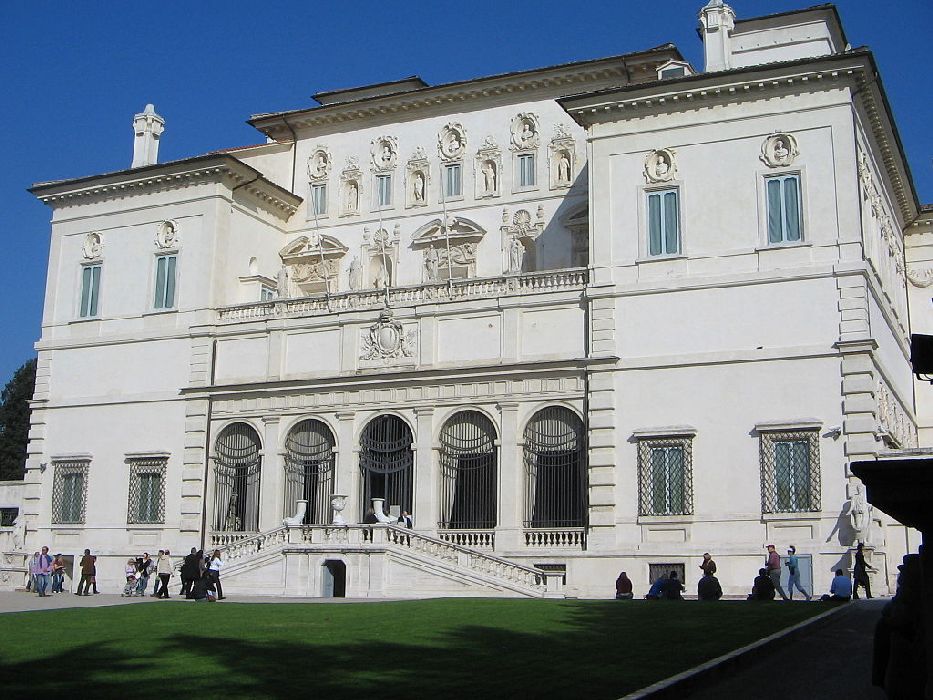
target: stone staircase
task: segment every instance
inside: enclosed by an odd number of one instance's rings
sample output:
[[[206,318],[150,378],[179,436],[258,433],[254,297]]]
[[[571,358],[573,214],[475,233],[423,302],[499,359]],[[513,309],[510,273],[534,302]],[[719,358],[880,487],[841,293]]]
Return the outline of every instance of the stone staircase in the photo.
[[[419,597],[418,586],[395,590],[390,580],[390,570],[406,570],[408,581],[417,577],[432,582],[421,595],[491,595],[563,598],[563,574],[526,566],[474,549],[393,525],[375,524],[370,525],[320,525],[284,526],[263,533],[232,540],[230,534],[220,534],[212,538],[211,548],[222,550],[225,563],[221,577],[226,591],[239,589],[282,595],[302,594],[299,578],[307,579],[311,565],[301,562],[332,555],[367,562],[367,575],[355,577],[368,582],[364,588],[355,580],[348,589],[348,597]],[[267,573],[260,577],[257,572],[265,566]]]

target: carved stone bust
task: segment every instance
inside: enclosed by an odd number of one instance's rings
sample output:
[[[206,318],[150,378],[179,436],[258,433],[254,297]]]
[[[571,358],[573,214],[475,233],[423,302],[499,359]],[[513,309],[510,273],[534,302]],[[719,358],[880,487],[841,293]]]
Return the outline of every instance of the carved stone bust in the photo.
[[[776,133],[769,136],[762,144],[760,158],[764,163],[770,167],[779,167],[791,165],[794,161],[799,153],[796,140],[791,134],[783,133]]]
[[[651,183],[668,182],[675,179],[677,170],[674,150],[668,149],[658,149],[648,153],[645,159],[644,166],[644,173],[647,182]]]
[[[159,224],[156,236],[156,245],[162,249],[168,249],[177,247],[178,241],[178,230],[176,222],[170,220],[166,220]]]
[[[99,258],[102,254],[103,238],[101,233],[97,232],[92,232],[87,234],[82,246],[82,253],[85,259],[92,260]]]

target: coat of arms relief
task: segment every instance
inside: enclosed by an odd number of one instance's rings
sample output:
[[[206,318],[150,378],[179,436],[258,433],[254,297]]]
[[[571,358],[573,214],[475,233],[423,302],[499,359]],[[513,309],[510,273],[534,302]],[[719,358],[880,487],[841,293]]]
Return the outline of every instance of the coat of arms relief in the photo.
[[[391,364],[414,364],[417,347],[417,329],[415,324],[404,324],[395,318],[392,310],[387,308],[381,312],[378,321],[368,328],[361,330],[360,355],[360,366],[379,366]]]

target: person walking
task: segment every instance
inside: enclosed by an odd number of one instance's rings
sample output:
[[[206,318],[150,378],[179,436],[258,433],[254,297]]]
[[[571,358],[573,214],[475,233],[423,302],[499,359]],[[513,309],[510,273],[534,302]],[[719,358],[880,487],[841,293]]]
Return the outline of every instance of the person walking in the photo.
[[[167,599],[169,598],[168,585],[173,572],[172,562],[171,560],[170,551],[166,549],[163,554],[159,556],[157,566],[157,572],[161,583],[158,597]]]
[[[703,572],[703,576],[714,576],[718,570],[715,561],[711,557],[710,553],[707,552],[703,554],[703,560],[699,566]]]
[[[211,582],[213,584],[216,591],[218,600],[223,600],[224,597],[220,580],[220,572],[224,565],[220,550],[214,550],[210,562],[208,570]]]
[[[85,549],[79,564],[81,572],[77,593],[80,596],[87,596],[93,580],[96,574],[95,557],[92,557],[89,549]]]
[[[26,588],[27,592],[37,592],[37,581],[36,579],[38,563],[39,563],[40,552],[36,550],[30,560],[29,567],[29,577]]]
[[[781,584],[781,560],[780,556],[776,551],[775,544],[770,544],[766,546],[768,553],[766,559],[765,567],[775,589],[781,596],[782,600],[789,600]]]
[[[200,576],[199,563],[203,558],[203,553],[198,551],[192,546],[190,554],[184,557],[180,572],[182,584],[180,594],[185,597],[190,597],[193,584]]]
[[[52,565],[52,593],[63,593],[63,583],[64,579],[65,563],[61,553],[57,553],[54,558]]]
[[[153,593],[152,591],[151,597],[158,598],[160,593],[161,579],[158,575],[154,577]],[[160,549],[157,554],[156,563],[164,556],[164,550]]]
[[[859,542],[857,546],[853,571],[853,576],[852,599],[855,600],[859,599],[858,590],[860,586],[864,588],[866,597],[870,600],[872,597],[868,572],[869,568],[873,568],[868,566],[865,559],[863,548],[863,543]]]
[[[155,569],[155,564],[148,553],[144,552],[143,556],[137,560],[137,567],[139,575],[135,591],[135,595],[141,597],[145,595],[149,580]]]
[[[793,600],[793,595],[795,586],[799,592],[803,594],[808,602],[811,600],[811,596],[802,586],[800,582],[800,577],[799,560],[796,554],[796,547],[792,545],[787,549],[788,558],[786,564],[789,573],[788,592],[790,600]]]
[[[49,553],[48,546],[43,546],[36,565],[36,592],[39,597],[48,597],[49,580],[52,572],[52,566],[53,558]]]

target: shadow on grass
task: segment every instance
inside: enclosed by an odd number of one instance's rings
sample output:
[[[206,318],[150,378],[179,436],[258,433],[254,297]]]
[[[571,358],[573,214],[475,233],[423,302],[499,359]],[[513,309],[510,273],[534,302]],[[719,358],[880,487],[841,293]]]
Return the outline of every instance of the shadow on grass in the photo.
[[[325,638],[288,639],[303,627],[283,624],[277,639],[266,641],[250,639],[251,630],[222,630],[223,637],[212,637],[209,629],[149,637],[144,645],[106,640],[13,663],[0,663],[0,684],[6,697],[67,692],[88,697],[143,698],[194,694],[203,697],[314,697],[361,698],[403,696],[412,700],[423,698],[490,698],[531,696],[611,698],[619,696],[690,667],[808,616],[803,614],[789,616],[775,606],[725,603],[716,604],[616,603],[569,604],[553,627],[528,631],[474,624],[452,627],[431,639],[430,629],[416,644],[406,640],[406,629],[385,629],[384,642],[367,638],[348,642]],[[196,623],[209,628],[212,620],[200,616]]]

